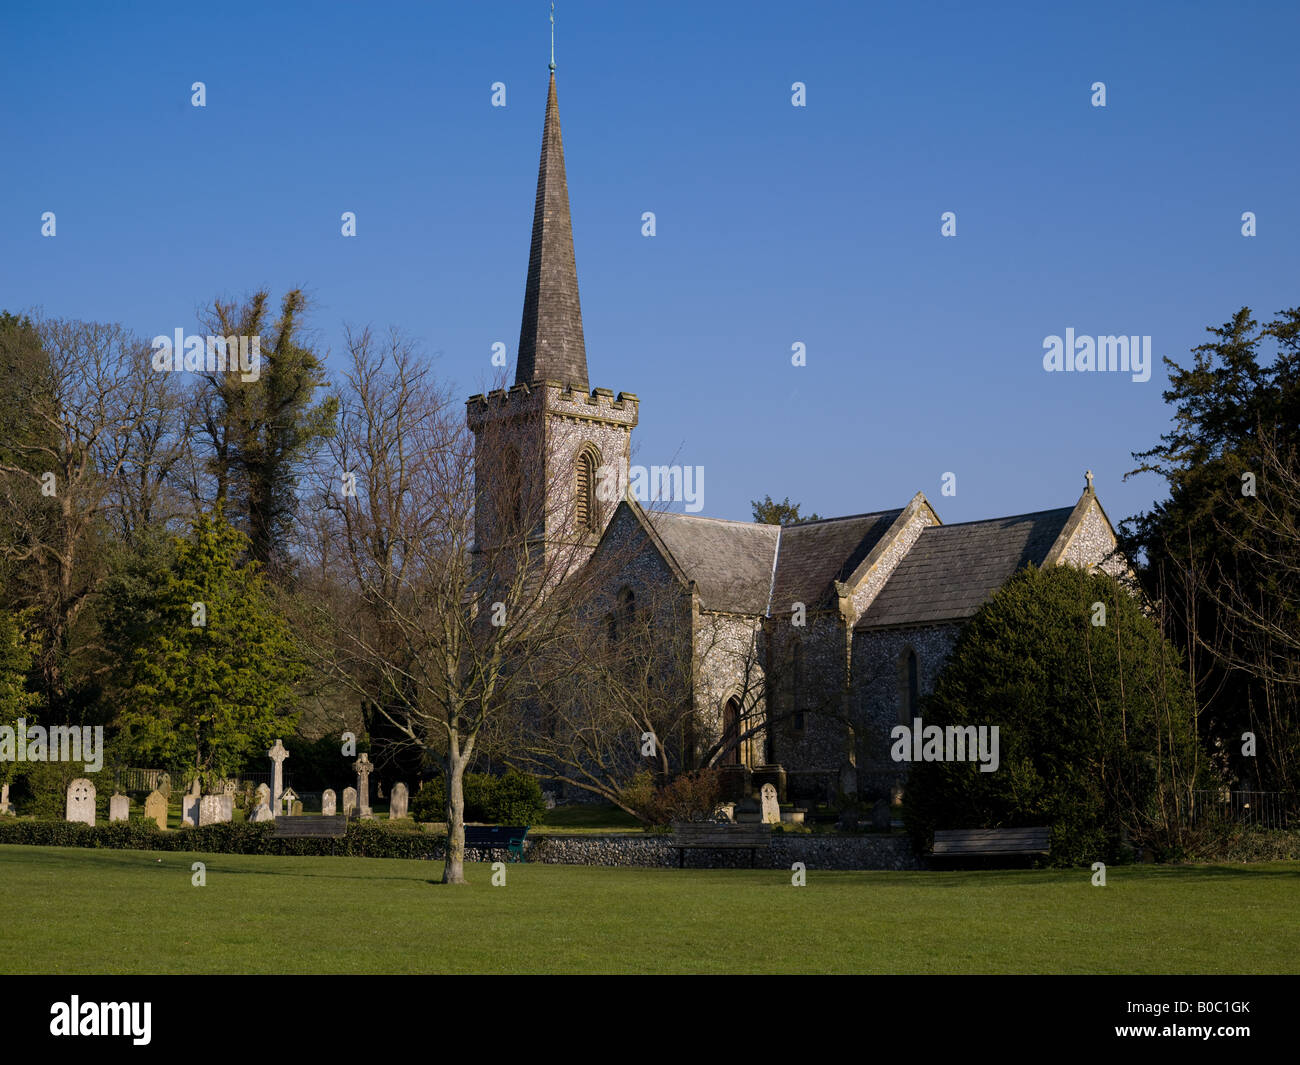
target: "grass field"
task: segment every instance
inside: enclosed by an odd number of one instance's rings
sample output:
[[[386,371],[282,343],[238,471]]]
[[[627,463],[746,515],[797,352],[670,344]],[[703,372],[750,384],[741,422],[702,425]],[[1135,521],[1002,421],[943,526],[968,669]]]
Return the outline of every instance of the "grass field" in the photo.
[[[7,973],[247,973],[633,972],[1300,973],[1300,862],[1231,867],[1111,867],[1106,888],[1092,887],[1088,870],[908,873],[809,871],[807,887],[793,887],[785,871],[693,871],[509,865],[505,887],[491,887],[489,866],[469,866],[470,887],[437,885],[441,863],[369,859],[294,858],[0,846],[0,971]],[[191,862],[206,862],[206,887],[191,886]]]

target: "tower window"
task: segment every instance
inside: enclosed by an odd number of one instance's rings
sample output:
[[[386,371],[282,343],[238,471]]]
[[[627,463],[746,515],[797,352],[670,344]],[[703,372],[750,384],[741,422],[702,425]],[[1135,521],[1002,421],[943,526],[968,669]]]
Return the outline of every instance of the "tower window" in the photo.
[[[594,532],[597,528],[596,484],[598,465],[598,457],[594,447],[589,445],[582,450],[577,458],[575,476],[575,507],[576,523],[579,528]]]

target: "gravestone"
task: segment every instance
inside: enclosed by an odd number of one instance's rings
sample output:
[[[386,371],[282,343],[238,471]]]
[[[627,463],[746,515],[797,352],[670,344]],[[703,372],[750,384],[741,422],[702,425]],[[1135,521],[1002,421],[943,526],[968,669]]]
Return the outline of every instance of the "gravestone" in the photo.
[[[156,790],[166,799],[169,799],[172,793],[172,788],[170,774],[165,771],[160,775]]]
[[[292,802],[290,809],[290,815],[295,816],[302,816],[304,807],[302,802],[299,799]]]
[[[344,788],[343,797],[343,813],[345,817],[350,818],[354,816],[357,808],[357,790],[351,787]]]
[[[367,819],[372,817],[369,795],[369,778],[374,768],[367,755],[364,751],[354,765],[358,780],[357,795],[360,809],[359,810],[360,817]]]
[[[144,809],[146,818],[155,821],[160,829],[166,829],[168,813],[167,800],[164,794],[159,790],[154,790],[146,799]]]
[[[200,797],[198,823],[201,826],[212,824],[229,823],[233,818],[233,796],[222,794],[208,794]]]
[[[109,810],[109,822],[129,821],[129,810],[130,802],[127,796],[119,794],[115,794],[110,797]]]
[[[289,757],[289,753],[283,746],[281,741],[278,737],[276,743],[267,753],[273,763],[270,803],[273,810],[278,812],[280,808],[280,799],[283,789],[283,761]]]
[[[399,782],[393,786],[391,793],[389,819],[399,819],[407,817],[408,803],[408,790],[404,783]]]
[[[187,794],[181,797],[181,823],[196,828],[199,821],[199,811],[201,796],[194,794]]]
[[[332,789],[328,789],[323,792],[322,799],[322,814],[326,816],[332,816],[336,814],[336,794]]]
[[[192,783],[188,794],[194,796],[198,796],[201,794],[200,781],[196,778]]]
[[[766,824],[780,824],[780,812],[776,789],[771,783],[763,784],[761,791],[762,822]]]
[[[222,789],[222,794],[230,796],[233,799],[237,791],[237,787],[236,782],[232,779],[227,779],[223,782]]]
[[[299,802],[299,798],[296,792],[291,788],[284,790],[281,796],[281,806],[277,808],[277,812],[282,811],[284,815],[293,815],[293,805]]]
[[[95,807],[96,789],[89,779],[77,778],[69,784],[66,796],[66,821],[83,823],[93,826],[96,818]]]
[[[258,804],[248,819],[253,823],[269,821],[273,821],[274,817],[268,804],[263,802]]]
[[[269,807],[271,795],[271,790],[269,786],[264,783],[258,785],[255,791],[255,805],[266,805]]]
[[[4,783],[0,788],[0,815],[12,814],[13,812],[9,799],[9,783]]]

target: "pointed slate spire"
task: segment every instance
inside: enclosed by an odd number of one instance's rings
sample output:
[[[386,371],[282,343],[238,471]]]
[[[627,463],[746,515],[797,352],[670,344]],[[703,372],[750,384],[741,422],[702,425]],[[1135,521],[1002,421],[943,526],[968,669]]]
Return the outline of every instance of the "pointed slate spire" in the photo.
[[[588,376],[574,253],[554,71],[550,76],[517,365],[516,384],[555,379],[575,389],[588,390]]]

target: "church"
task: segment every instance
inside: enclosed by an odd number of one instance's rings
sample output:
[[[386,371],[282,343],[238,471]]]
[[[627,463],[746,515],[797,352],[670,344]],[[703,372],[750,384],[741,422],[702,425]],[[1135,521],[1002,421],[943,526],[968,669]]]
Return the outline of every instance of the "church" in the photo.
[[[1123,575],[1129,568],[1117,552],[1117,536],[1093,488],[1091,473],[1074,503],[1025,514],[947,525],[922,492],[898,506],[784,527],[647,509],[629,491],[630,444],[641,413],[636,393],[590,387],[554,71],[551,65],[514,386],[469,398],[466,411],[476,446],[476,476],[487,477],[482,459],[495,428],[509,425],[526,444],[507,464],[518,468],[525,492],[546,497],[536,550],[548,558],[565,548],[565,575],[582,566],[598,567],[612,599],[627,616],[651,603],[674,605],[653,641],[679,647],[691,664],[688,687],[692,722],[679,767],[720,766],[729,799],[747,798],[764,783],[773,782],[783,799],[831,800],[840,794],[872,801],[899,796],[907,768],[890,759],[890,729],[913,719],[968,619],[1021,567],[1066,564]],[[492,532],[480,523],[475,538],[482,545]]]

